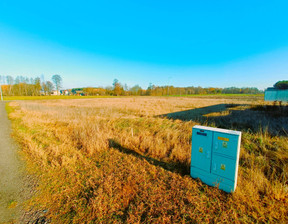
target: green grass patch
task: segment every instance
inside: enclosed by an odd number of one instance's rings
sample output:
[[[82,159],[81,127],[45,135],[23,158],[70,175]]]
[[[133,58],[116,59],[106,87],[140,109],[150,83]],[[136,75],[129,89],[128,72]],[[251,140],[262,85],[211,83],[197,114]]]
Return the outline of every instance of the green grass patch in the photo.
[[[10,200],[8,206],[9,209],[12,209],[16,207],[18,203],[14,200]]]
[[[8,115],[8,117],[10,113],[14,112],[16,108],[14,107],[9,106],[9,103],[6,103],[5,106],[6,111]]]

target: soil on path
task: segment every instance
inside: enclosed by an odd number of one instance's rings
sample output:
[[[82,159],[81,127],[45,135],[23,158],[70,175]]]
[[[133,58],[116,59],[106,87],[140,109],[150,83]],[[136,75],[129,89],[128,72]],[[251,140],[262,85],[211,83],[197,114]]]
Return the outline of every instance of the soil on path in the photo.
[[[17,145],[10,136],[11,132],[11,125],[6,112],[5,107],[5,102],[0,102],[0,223],[19,223],[20,218],[23,217],[24,212],[23,209],[23,202],[28,199],[31,195],[31,189],[27,180],[27,174],[25,174],[25,165],[23,161],[19,158],[18,149]]]

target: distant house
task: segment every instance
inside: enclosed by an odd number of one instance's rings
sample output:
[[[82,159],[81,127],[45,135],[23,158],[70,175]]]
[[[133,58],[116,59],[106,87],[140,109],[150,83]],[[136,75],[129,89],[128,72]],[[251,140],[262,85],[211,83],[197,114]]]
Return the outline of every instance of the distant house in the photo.
[[[69,95],[69,91],[67,90],[60,90],[60,94],[63,95]]]
[[[54,90],[51,92],[51,95],[60,95],[60,91]]]
[[[284,102],[288,102],[288,89],[283,89],[285,90],[280,89],[272,88],[274,87],[270,87],[266,89],[265,92],[264,100],[266,101],[270,101],[275,102],[275,101]]]

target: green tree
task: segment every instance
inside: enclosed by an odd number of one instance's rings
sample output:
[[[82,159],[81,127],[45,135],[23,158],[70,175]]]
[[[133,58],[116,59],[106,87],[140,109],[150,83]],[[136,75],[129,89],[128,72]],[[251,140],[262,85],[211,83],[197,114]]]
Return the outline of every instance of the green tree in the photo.
[[[284,80],[282,81],[278,81],[278,82],[274,84],[274,88],[279,89],[288,89],[288,80]]]

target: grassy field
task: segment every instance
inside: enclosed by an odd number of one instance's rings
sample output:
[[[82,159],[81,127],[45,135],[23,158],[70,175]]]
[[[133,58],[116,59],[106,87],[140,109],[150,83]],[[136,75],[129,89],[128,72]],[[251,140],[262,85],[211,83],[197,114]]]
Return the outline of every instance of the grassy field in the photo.
[[[53,223],[201,223],[205,222],[238,223],[288,223],[288,126],[287,107],[266,106],[260,97],[256,98],[247,97],[216,98],[170,97],[128,97],[122,98],[68,99],[11,102],[9,115],[13,122],[14,131],[13,135],[22,146],[29,170],[39,176],[38,194],[29,202],[30,208],[46,210]],[[192,126],[198,124],[234,129],[242,131],[240,165],[236,193],[229,194],[204,184],[199,180],[191,178],[189,174]]]

